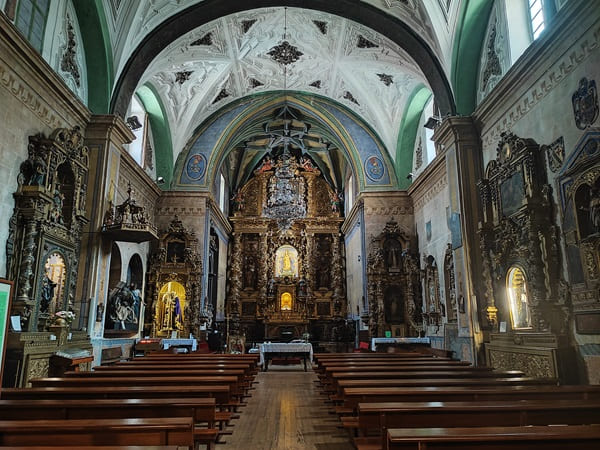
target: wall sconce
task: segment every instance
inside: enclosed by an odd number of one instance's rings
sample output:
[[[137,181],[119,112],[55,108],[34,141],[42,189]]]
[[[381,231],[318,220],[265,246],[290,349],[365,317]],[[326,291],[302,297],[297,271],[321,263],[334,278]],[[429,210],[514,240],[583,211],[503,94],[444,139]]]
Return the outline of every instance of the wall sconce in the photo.
[[[441,123],[441,117],[437,116],[432,116],[425,122],[424,127],[433,130]]]

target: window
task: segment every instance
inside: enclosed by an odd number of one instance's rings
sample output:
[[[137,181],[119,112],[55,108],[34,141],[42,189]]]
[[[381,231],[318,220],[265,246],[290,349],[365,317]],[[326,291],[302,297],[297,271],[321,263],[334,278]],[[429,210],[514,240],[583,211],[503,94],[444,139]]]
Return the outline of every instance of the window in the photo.
[[[219,206],[222,212],[225,213],[225,197],[226,199],[225,192],[225,179],[223,175],[224,174],[220,174],[219,191]]]
[[[29,41],[33,47],[41,53],[43,42],[46,20],[48,15],[49,5],[49,0],[20,0],[19,5],[16,23],[17,27]]]
[[[526,277],[524,271],[517,267],[514,266],[509,269],[507,276],[507,292],[510,310],[510,314],[512,323],[512,328],[516,329],[531,328],[531,320],[529,311],[527,287]]]
[[[128,126],[136,137],[128,146],[128,152],[139,165],[143,168],[144,156],[144,152],[147,135],[147,114],[142,104],[139,100],[137,96],[134,95],[132,99],[130,112],[126,120]]]
[[[530,19],[532,31],[532,35],[534,40],[538,38],[545,28],[544,7],[543,0],[528,0],[529,4],[529,9]]]

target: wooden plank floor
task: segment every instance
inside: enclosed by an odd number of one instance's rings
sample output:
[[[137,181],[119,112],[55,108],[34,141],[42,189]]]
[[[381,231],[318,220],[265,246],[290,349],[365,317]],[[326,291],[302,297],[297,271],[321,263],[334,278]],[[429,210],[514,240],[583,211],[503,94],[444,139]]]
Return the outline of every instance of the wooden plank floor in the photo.
[[[239,419],[234,420],[233,435],[225,436],[226,444],[216,446],[218,450],[237,450],[241,449],[264,450],[346,450],[354,448],[348,433],[344,429],[338,428],[341,424],[337,416],[328,412],[331,407],[323,403],[326,397],[320,394],[315,381],[316,377],[313,371],[304,372],[302,366],[270,366],[268,372],[261,372],[257,377],[256,389],[252,391],[252,397],[248,399],[248,405],[243,408]]]

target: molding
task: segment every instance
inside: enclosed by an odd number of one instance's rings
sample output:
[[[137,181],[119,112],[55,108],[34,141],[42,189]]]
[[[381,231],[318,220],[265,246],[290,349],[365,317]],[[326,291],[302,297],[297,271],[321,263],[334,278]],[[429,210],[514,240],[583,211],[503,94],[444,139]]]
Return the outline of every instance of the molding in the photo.
[[[62,79],[28,42],[21,35],[5,14],[0,11],[0,84],[52,129],[77,125],[84,128],[90,119],[91,113],[88,109],[68,87]]]
[[[396,217],[414,214],[413,202],[406,192],[391,191],[381,192],[366,192],[361,194],[359,199],[364,202],[364,206],[365,216],[371,216],[375,215],[386,216],[394,216]],[[373,200],[379,200],[384,199],[385,206],[370,206],[369,203]]]
[[[364,203],[360,195],[356,200],[341,227],[341,232],[345,235],[352,229],[360,218],[364,210]]]
[[[223,213],[219,207],[217,202],[213,199],[211,195],[208,199],[208,208],[211,214],[210,213],[211,220],[217,223],[217,228],[224,232],[224,233],[230,235],[233,229],[227,218]]]
[[[438,183],[439,179],[446,176],[446,150],[444,149],[438,154],[436,156],[431,162],[419,175],[411,185],[408,190],[408,195],[412,198],[416,205],[416,201],[422,197],[427,189],[430,189],[431,183]]]
[[[484,148],[496,145],[503,131],[509,130],[541,101],[549,93],[590,56],[600,45],[600,22],[597,18],[597,2],[582,2],[570,1],[560,12],[545,34],[531,45],[478,107],[473,114],[481,124],[491,124],[482,130],[482,139]],[[515,96],[517,87],[519,94]]]

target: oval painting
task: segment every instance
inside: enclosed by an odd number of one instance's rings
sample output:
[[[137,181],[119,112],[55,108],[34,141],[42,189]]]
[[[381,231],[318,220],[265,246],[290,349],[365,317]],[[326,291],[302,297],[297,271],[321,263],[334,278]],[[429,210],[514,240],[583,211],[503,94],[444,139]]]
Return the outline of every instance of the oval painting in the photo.
[[[368,178],[374,181],[379,181],[383,177],[384,171],[384,166],[382,161],[376,156],[370,156],[365,162],[365,172]]]
[[[201,154],[193,154],[189,159],[187,163],[186,168],[187,175],[190,179],[194,180],[198,180],[202,178],[206,170],[206,161],[205,157]]]

